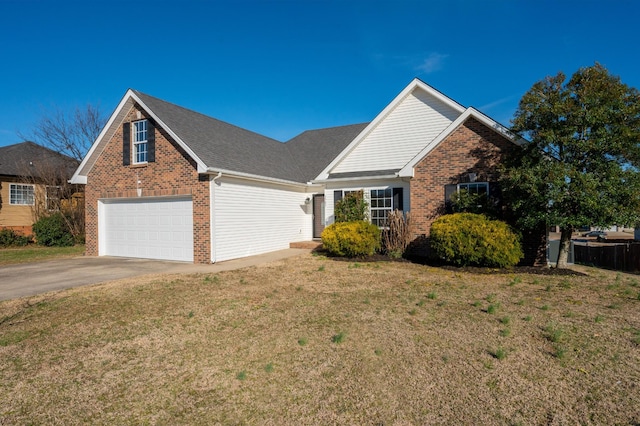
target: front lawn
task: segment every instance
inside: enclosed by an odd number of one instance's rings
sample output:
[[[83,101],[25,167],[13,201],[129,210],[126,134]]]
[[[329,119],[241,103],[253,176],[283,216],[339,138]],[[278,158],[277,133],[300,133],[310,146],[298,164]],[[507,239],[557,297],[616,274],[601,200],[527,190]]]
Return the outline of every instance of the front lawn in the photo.
[[[336,261],[319,256],[305,255],[264,266],[220,273],[145,277],[0,303],[0,418],[3,424],[403,424],[638,424],[640,417],[640,287],[636,276],[581,267],[584,276],[549,276],[526,274],[482,274],[395,262],[360,263]]]
[[[45,247],[32,244],[24,247],[8,248],[0,248],[0,266],[5,265],[23,263],[28,263],[37,261],[52,260],[59,258],[65,258],[78,256],[82,256],[85,249],[85,245],[77,245],[70,247]]]

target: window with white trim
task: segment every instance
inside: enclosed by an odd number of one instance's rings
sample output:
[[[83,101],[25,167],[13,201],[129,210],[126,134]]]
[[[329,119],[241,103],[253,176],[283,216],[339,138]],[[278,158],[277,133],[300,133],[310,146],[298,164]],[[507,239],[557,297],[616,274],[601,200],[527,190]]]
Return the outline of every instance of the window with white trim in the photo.
[[[388,215],[393,209],[393,193],[392,188],[388,188],[384,189],[374,189],[370,191],[370,213],[371,223],[381,227],[385,226],[386,219]]]
[[[133,124],[133,156],[135,164],[146,163],[148,159],[148,147],[147,124],[147,120],[142,120],[131,123]]]
[[[10,205],[34,205],[34,185],[24,184],[10,184]]]
[[[369,207],[369,218],[371,223],[381,227],[386,226],[387,215],[392,211],[397,209],[404,212],[403,195],[403,187],[385,187],[387,188],[371,189],[363,192],[363,196]],[[363,191],[365,190],[336,190],[334,193],[334,212],[338,202],[349,194]]]

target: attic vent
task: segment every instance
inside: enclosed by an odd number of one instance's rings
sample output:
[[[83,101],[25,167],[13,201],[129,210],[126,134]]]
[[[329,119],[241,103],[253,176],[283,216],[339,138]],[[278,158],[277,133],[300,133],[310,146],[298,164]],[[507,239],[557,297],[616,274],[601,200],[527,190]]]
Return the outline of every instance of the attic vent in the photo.
[[[140,111],[138,111],[140,110],[136,111],[136,116],[138,120],[142,118],[142,115]]]

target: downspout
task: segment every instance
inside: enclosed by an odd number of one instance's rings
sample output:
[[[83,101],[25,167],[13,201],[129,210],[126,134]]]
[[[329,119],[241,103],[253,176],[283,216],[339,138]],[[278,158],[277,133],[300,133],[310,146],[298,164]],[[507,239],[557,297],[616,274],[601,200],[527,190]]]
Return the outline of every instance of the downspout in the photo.
[[[211,249],[211,263],[216,263],[216,253],[215,222],[215,192],[216,180],[222,177],[222,172],[218,172],[216,176],[211,179],[210,192],[210,227]]]

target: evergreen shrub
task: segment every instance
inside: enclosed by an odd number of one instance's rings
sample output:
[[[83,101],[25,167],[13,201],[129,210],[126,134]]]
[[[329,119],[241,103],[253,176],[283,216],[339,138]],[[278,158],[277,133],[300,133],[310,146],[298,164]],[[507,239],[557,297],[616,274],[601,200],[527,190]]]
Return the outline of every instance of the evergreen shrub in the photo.
[[[355,257],[360,257],[374,254],[380,247],[380,231],[377,226],[365,221],[355,221],[353,222],[337,222],[332,224],[325,228],[321,235],[323,247],[331,253],[338,256]]]
[[[0,247],[7,247],[26,246],[32,239],[28,236],[24,236],[17,233],[12,229],[6,228],[0,230]]]
[[[456,213],[442,216],[432,224],[430,234],[430,244],[432,252],[439,258],[454,265],[463,266],[508,267],[514,266],[523,258],[523,254],[518,236],[505,222],[489,219],[484,215],[469,213]]]
[[[33,229],[36,240],[39,245],[50,246],[74,246],[74,239],[69,227],[68,222],[65,218],[62,213],[56,213],[41,218],[33,225]]]

